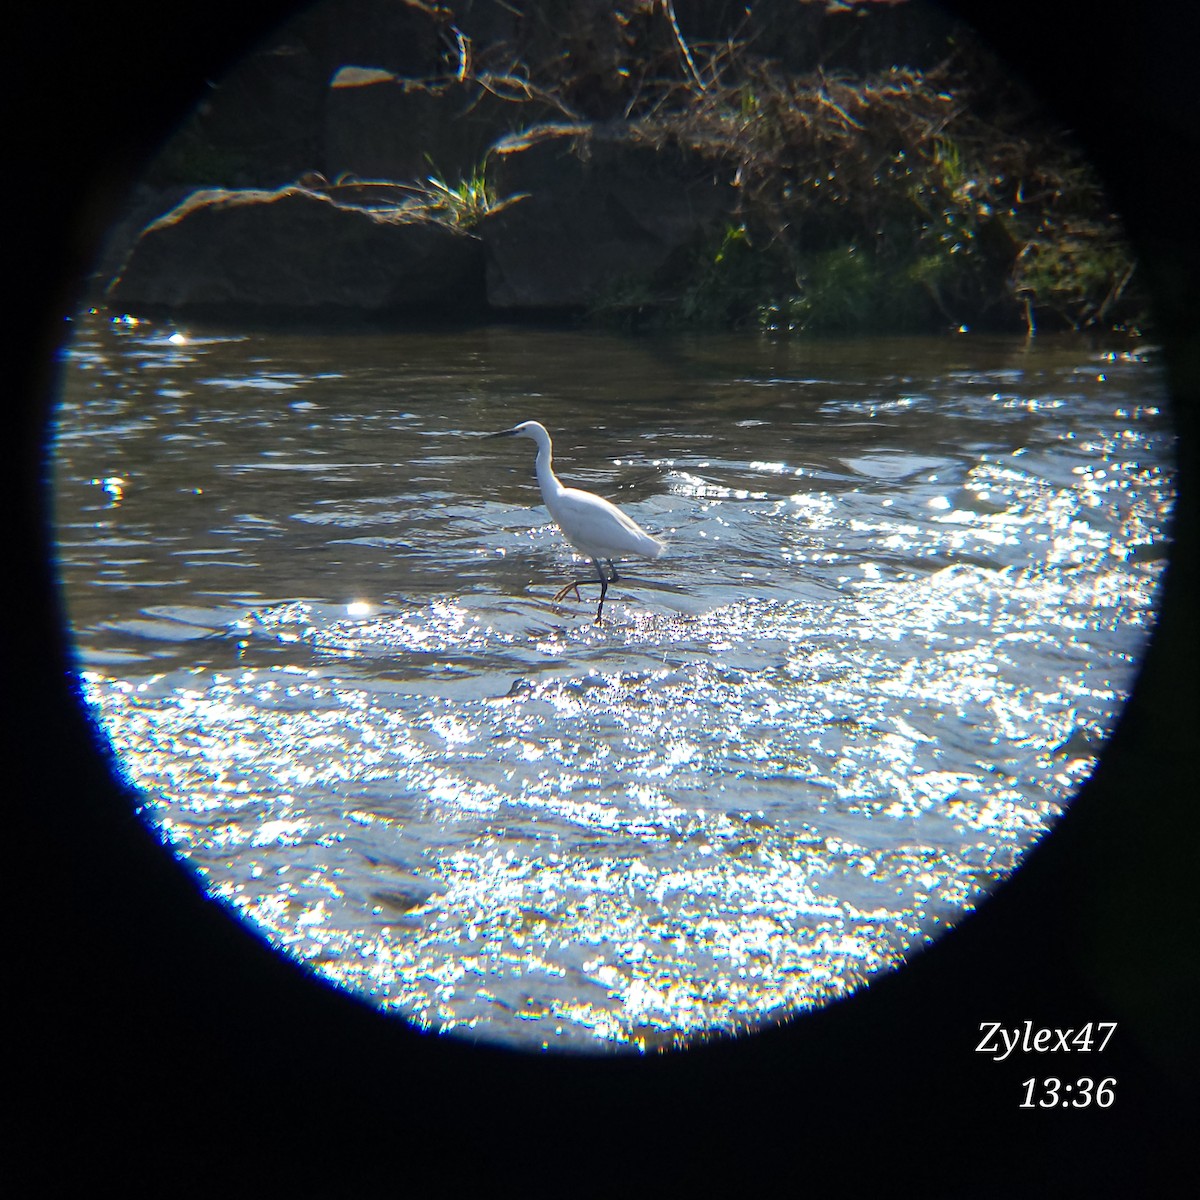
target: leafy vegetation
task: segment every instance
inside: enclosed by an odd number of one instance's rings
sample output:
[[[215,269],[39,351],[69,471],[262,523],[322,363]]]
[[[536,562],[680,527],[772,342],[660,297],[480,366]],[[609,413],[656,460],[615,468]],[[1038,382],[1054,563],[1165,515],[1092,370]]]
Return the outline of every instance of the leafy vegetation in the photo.
[[[686,28],[671,0],[543,0],[503,9],[503,19],[466,0],[402,0],[434,30],[429,77],[503,108],[495,136],[548,121],[634,130],[638,141],[697,160],[728,185],[734,200],[660,273],[617,279],[593,305],[593,319],[626,327],[761,327],[784,331],[901,331],[969,327],[1012,329],[1137,327],[1147,310],[1134,260],[1095,176],[1067,135],[1037,115],[1032,99],[958,26],[899,22],[892,14],[916,0],[756,0],[755,5],[680,5]],[[424,182],[365,181],[363,194],[417,216],[469,230],[501,204],[491,187],[485,161],[457,180],[433,167]],[[243,144],[213,143],[195,118],[159,161],[155,183],[238,184],[256,175]],[[922,66],[893,66],[892,33],[920,26],[926,50]],[[310,129],[295,152],[310,166],[319,135]],[[349,197],[357,181],[341,178],[333,185]]]
[[[821,74],[798,81],[755,63],[752,91],[745,85],[707,88],[660,120],[664,134],[722,156],[731,166],[740,190],[737,246],[726,242],[716,254],[701,255],[665,319],[765,324],[778,329],[895,330],[983,324],[1034,329],[1038,321],[1077,328],[1098,325],[1132,311],[1122,303],[1134,274],[1133,260],[1086,164],[1065,138],[1050,131],[1020,137],[983,122],[948,81],[896,69],[868,80]],[[735,250],[754,246],[753,265]]]
[[[491,88],[534,94],[572,119],[623,119],[665,147],[677,144],[708,158],[734,181],[739,199],[730,224],[696,248],[684,273],[653,287],[646,280],[622,280],[597,302],[592,315],[608,323],[675,326],[752,325],[791,330],[902,330],[985,325],[998,328],[1087,327],[1136,324],[1145,314],[1133,259],[1093,173],[1065,133],[1032,115],[1036,106],[961,30],[947,39],[945,58],[929,70],[899,66],[867,73],[823,67],[796,73],[762,50],[765,21],[744,13],[742,24],[720,40],[689,42],[667,0],[621,0],[560,13],[558,53],[517,59],[512,47],[459,48],[458,70],[476,70]],[[774,20],[788,19],[777,5]]]
[[[464,229],[470,229],[496,205],[496,198],[481,164],[467,177],[453,184],[437,173],[428,177],[425,186],[410,189],[429,215]]]

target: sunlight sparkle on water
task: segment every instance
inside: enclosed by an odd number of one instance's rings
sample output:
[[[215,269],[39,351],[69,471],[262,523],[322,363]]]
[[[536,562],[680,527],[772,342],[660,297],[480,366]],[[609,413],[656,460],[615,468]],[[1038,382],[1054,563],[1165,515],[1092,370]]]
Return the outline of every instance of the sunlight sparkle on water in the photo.
[[[1153,618],[1173,494],[1157,370],[1138,360],[1106,360],[1048,343],[787,346],[814,361],[781,373],[782,347],[743,338],[727,345],[736,365],[717,370],[713,346],[682,343],[653,368],[693,406],[638,407],[592,443],[588,418],[573,428],[564,466],[668,538],[669,553],[652,563],[623,563],[597,626],[594,590],[556,604],[551,596],[581,566],[538,504],[533,478],[465,447],[461,432],[480,428],[481,402],[555,424],[580,385],[578,335],[489,332],[484,348],[443,335],[397,336],[384,401],[377,344],[261,336],[199,338],[95,317],[69,355],[55,471],[59,548],[86,699],[152,826],[216,897],[317,974],[422,1027],[529,1048],[650,1050],[778,1019],[852,992],[953,925],[1016,868],[1085,780],[1127,694]],[[646,377],[645,343],[605,341],[619,380]]]

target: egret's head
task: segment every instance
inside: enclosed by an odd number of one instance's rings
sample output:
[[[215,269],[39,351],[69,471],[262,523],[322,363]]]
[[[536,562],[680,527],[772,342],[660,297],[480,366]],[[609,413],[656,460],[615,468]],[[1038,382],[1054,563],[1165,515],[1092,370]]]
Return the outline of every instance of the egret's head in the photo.
[[[525,421],[507,430],[487,435],[486,436],[491,438],[509,436],[524,437],[539,443],[548,439],[547,430],[537,421]]]

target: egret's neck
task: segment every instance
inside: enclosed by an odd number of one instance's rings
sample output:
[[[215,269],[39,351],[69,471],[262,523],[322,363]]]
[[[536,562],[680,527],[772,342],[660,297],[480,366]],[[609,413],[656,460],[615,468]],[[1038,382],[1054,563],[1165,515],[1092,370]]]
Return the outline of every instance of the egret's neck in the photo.
[[[552,465],[552,448],[548,438],[544,440],[539,439],[535,466],[538,481],[544,499],[548,506],[553,498],[558,496],[565,488],[554,473]]]

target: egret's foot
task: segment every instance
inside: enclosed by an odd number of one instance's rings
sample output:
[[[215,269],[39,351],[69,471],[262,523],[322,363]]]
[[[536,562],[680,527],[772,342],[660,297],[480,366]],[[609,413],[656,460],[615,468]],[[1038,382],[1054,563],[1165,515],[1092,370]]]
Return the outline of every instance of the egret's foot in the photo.
[[[561,602],[570,592],[574,591],[576,600],[581,600],[579,589],[579,585],[577,581],[569,581],[554,597],[554,602]]]

